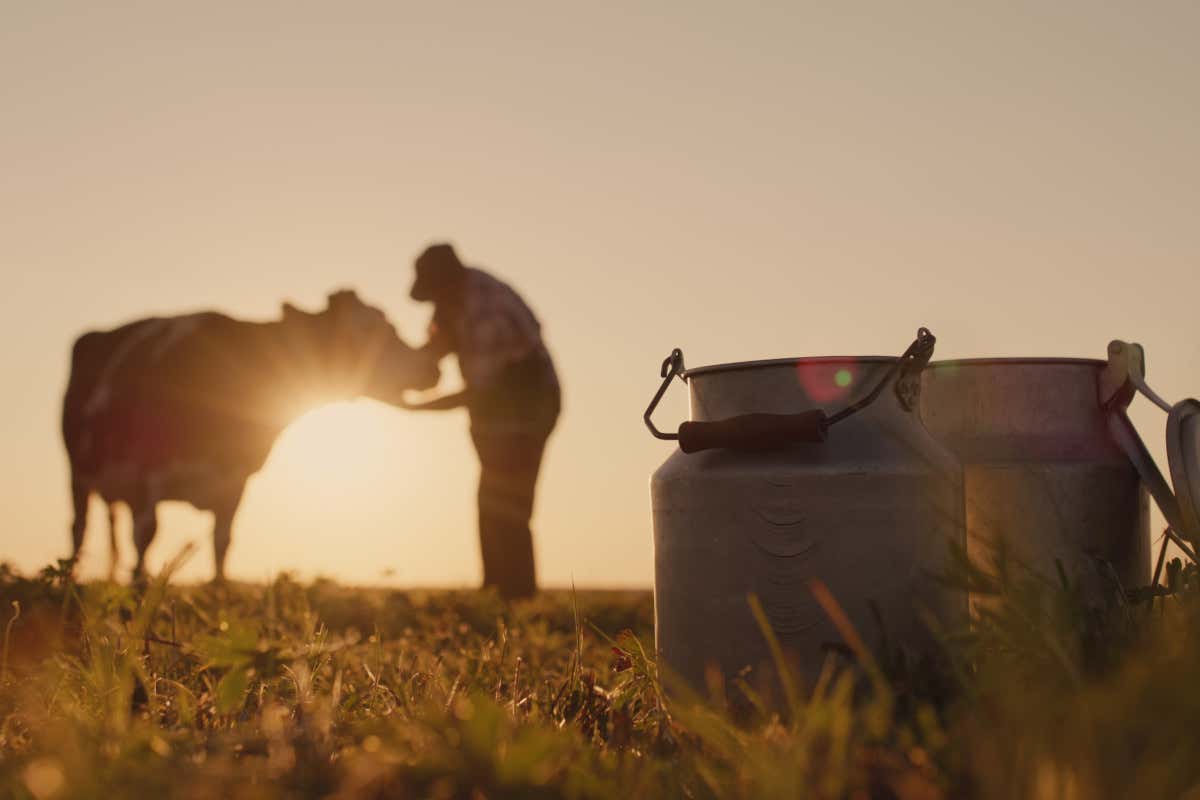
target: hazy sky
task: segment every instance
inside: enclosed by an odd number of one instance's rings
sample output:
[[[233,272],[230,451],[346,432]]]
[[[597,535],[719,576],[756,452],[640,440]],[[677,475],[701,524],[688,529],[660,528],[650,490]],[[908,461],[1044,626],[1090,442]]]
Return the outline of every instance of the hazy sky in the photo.
[[[1200,332],[1194,311],[1200,289],[1200,3],[1170,3],[401,3],[69,3],[0,0],[0,358],[6,377],[0,401],[0,556],[30,570],[68,551],[67,463],[57,428],[71,342],[79,332],[151,314],[214,308],[256,320],[275,317],[283,299],[316,308],[329,290],[350,285],[393,317],[405,338],[421,342],[429,311],[407,299],[412,257],[431,239],[450,238],[468,263],[491,269],[520,289],[540,316],[564,382],[566,411],[549,451],[534,529],[542,581],[555,585],[648,585],[653,574],[647,477],[671,449],[645,432],[639,419],[669,348],[683,346],[690,365],[788,355],[897,353],[924,323],[938,335],[937,357],[1025,355],[1102,356],[1109,338],[1138,340],[1146,347],[1151,385],[1171,401],[1200,391]],[[228,564],[234,577],[263,578],[282,568],[374,583],[472,584],[480,574],[474,507],[476,468],[463,416],[417,416],[366,402],[319,411],[289,429],[245,495]],[[208,515],[167,505],[150,563],[159,565],[189,540],[202,545],[187,574],[212,575]],[[1134,418],[1160,458],[1165,416],[1139,400]],[[92,566],[103,563],[103,524],[95,512],[88,542]],[[661,411],[664,426],[687,413],[681,390]]]

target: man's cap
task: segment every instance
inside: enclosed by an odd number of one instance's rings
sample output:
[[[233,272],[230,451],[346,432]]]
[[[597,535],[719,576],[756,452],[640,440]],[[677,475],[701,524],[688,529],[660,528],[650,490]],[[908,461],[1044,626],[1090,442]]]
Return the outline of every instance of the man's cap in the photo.
[[[452,246],[447,243],[436,243],[426,248],[417,258],[414,265],[416,276],[411,292],[412,298],[419,301],[431,300],[439,289],[455,280],[465,269]]]

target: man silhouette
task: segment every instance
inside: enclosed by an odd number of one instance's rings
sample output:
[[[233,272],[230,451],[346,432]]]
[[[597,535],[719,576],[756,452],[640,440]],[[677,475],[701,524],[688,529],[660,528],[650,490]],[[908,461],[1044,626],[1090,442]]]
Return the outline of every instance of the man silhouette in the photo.
[[[418,410],[448,410],[463,407],[469,412],[471,437],[481,465],[478,493],[478,518],[485,587],[495,586],[507,600],[531,596],[537,589],[530,522],[536,483],[546,442],[560,413],[560,388],[553,362],[543,342],[539,322],[520,296],[508,285],[482,270],[464,266],[450,244],[433,244],[416,259],[412,299],[435,303],[429,342],[421,349],[439,359],[450,353],[456,353],[465,388],[460,392],[406,407]]]

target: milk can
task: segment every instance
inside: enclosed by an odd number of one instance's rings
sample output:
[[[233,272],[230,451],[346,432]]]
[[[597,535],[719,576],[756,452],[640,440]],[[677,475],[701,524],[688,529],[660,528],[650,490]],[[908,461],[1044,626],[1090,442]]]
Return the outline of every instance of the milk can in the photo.
[[[658,438],[678,439],[681,445],[651,477],[654,532],[656,642],[661,665],[695,687],[704,687],[706,673],[733,677],[748,667],[770,674],[769,646],[752,614],[749,597],[756,595],[786,656],[809,682],[815,678],[830,647],[837,650],[842,638],[809,589],[814,578],[824,583],[867,643],[879,640],[881,619],[889,641],[917,653],[929,644],[928,619],[950,626],[965,619],[966,596],[939,583],[934,576],[945,571],[951,542],[964,543],[962,469],[956,458],[924,429],[916,412],[921,370],[932,353],[934,337],[925,328],[902,357],[817,357],[738,363],[686,369],[677,349],[663,366],[664,382],[645,414],[646,423]],[[689,386],[691,417],[675,435],[658,432],[649,416],[676,376]]]
[[[1095,586],[1110,566],[1125,587],[1144,586],[1149,578],[1149,501],[1132,462],[1110,430],[1110,416],[1124,411],[1101,404],[1099,384],[1107,363],[1093,360],[1054,358],[1008,358],[934,362],[924,370],[919,411],[928,430],[951,449],[964,466],[968,553],[976,563],[991,564],[1002,548],[1008,558],[1058,583],[1056,560],[1073,581]],[[972,597],[973,608],[988,600]]]

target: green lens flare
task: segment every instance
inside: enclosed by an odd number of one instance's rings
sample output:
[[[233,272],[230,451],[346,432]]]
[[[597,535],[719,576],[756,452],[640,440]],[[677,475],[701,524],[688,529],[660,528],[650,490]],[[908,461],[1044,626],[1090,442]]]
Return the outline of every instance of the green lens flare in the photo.
[[[849,370],[845,369],[839,369],[834,376],[835,384],[839,387],[844,388],[850,385],[852,381],[852,376]]]

